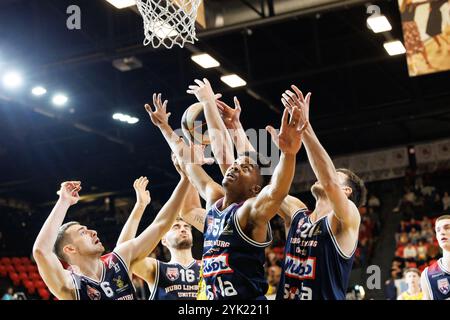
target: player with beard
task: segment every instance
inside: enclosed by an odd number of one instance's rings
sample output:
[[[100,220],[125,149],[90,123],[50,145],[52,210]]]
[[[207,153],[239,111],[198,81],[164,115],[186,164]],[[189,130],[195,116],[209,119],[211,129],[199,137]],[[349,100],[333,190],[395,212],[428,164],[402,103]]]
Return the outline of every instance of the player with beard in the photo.
[[[357,245],[360,220],[359,212],[357,208],[364,203],[366,191],[362,180],[349,170],[345,169],[336,169],[327,153],[321,145],[311,126],[307,126],[303,139],[309,160],[318,181],[310,188],[317,202],[313,212],[309,211],[304,203],[295,197],[287,196],[280,207],[279,214],[284,220],[286,229],[287,239],[285,250],[285,263],[276,299],[345,299],[349,276],[352,267],[354,252]],[[215,102],[226,127],[230,130],[232,139],[239,153],[245,150],[254,150],[245,133],[239,119],[241,108],[239,102],[235,97],[235,109],[231,108],[222,101]],[[283,95],[282,102],[287,109],[300,108],[304,113],[304,117],[308,122],[309,114],[309,102],[311,94],[306,95],[306,100],[298,87],[292,86],[295,94],[288,89]],[[216,116],[215,129],[222,130]]]
[[[436,237],[439,245],[443,253],[443,257],[436,262],[429,266],[422,272],[421,279],[421,285],[423,293],[423,300],[450,300],[450,215],[444,215],[437,218],[435,224]]]
[[[198,285],[200,270],[200,263],[193,258],[192,253],[193,240],[191,226],[178,217],[169,231],[162,238],[162,244],[170,250],[171,258],[170,262],[163,262],[153,258],[147,257],[141,261],[133,265],[132,272],[145,280],[150,289],[150,300],[195,300],[197,297]],[[121,233],[117,245],[135,237],[142,215],[144,211],[139,209],[143,204],[150,202],[150,195],[145,191],[146,181],[141,178],[134,182],[134,188],[136,192],[137,200],[135,208],[128,219]],[[186,191],[187,195],[184,203],[179,213],[182,216],[189,213],[192,209],[201,208],[199,196],[194,187],[191,184]],[[172,154],[172,160],[179,174],[183,177],[185,176],[178,164],[176,158]]]
[[[80,181],[70,181],[62,183],[59,193],[59,199],[40,231],[34,243],[33,254],[41,276],[52,293],[60,300],[135,300],[136,296],[129,270],[135,263],[140,261],[149,255],[160,241],[160,235],[168,232],[176,217],[172,212],[178,212],[181,208],[189,183],[188,179],[182,177],[171,196],[151,225],[146,228],[138,237],[122,243],[110,253],[102,255],[105,250],[96,232],[74,221],[62,224],[69,207],[79,202]],[[70,270],[63,269],[62,261],[70,265]]]
[[[305,131],[304,142],[310,164],[318,180],[310,189],[316,201],[314,211],[309,211],[303,203],[297,198],[290,196],[286,198],[281,207],[280,214],[285,220],[287,238],[283,271],[276,299],[303,300],[341,300],[345,299],[349,278],[358,241],[359,228],[361,219],[358,208],[365,203],[366,191],[363,181],[355,174],[347,169],[336,169],[330,157],[320,143],[312,127],[310,125]],[[291,110],[296,107],[301,109],[305,118],[309,120],[309,111],[310,93],[304,98],[302,92],[295,86],[291,86],[294,91],[286,90],[282,97],[282,102],[287,109]]]

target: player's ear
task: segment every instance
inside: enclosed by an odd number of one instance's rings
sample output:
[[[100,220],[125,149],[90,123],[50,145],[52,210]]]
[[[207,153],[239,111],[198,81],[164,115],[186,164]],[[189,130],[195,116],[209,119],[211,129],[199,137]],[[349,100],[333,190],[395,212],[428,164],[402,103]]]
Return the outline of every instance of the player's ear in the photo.
[[[252,186],[251,190],[254,195],[257,195],[261,190],[262,189],[260,185],[256,184]]]

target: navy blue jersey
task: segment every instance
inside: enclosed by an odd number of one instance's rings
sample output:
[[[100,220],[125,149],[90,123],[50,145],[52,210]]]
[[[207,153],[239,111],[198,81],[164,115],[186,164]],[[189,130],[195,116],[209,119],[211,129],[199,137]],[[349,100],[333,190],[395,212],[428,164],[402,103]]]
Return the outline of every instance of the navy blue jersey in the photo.
[[[349,277],[352,267],[354,252],[348,257],[341,251],[332,231],[327,215],[321,218],[312,224],[309,216],[311,212],[302,209],[294,214],[291,226],[289,231],[285,248],[285,258],[284,265],[277,294],[277,299],[298,300],[341,300],[345,299]]]
[[[71,273],[76,289],[76,300],[136,300],[136,295],[134,286],[129,276],[128,269],[120,256],[116,253],[112,252],[101,257],[102,265],[102,273],[100,281],[97,281],[86,276],[78,274],[74,272]]]
[[[151,293],[150,296],[150,300],[195,300],[197,297],[198,285],[200,274],[200,262],[195,260],[186,267],[185,267],[177,263],[166,263],[157,261],[157,265],[155,277],[155,283],[150,288]]]
[[[431,300],[450,300],[450,270],[446,270],[442,263],[442,258],[436,262],[431,265],[424,270],[426,276],[427,282],[427,289]]]
[[[268,230],[267,241],[263,243],[256,242],[246,235],[240,227],[238,221],[236,212],[240,208],[242,204],[232,204],[222,211],[218,209],[221,205],[223,198],[214,204],[207,213],[205,221],[204,232],[203,265],[202,271],[204,282],[206,286],[206,295],[209,300],[242,299],[263,299],[268,287],[265,277],[264,269],[265,257],[265,248],[272,242],[270,226],[268,223]]]

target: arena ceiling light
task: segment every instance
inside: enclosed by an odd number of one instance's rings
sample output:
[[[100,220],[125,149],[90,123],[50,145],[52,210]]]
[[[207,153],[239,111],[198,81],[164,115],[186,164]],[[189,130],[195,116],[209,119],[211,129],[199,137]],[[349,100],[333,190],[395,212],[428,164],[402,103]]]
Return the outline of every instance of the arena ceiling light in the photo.
[[[23,79],[20,73],[13,71],[9,71],[11,72],[8,72],[3,76],[2,81],[4,86],[9,89],[15,89],[21,86],[23,82]]]
[[[244,86],[247,84],[245,80],[244,80],[236,74],[228,74],[230,75],[225,75],[220,78],[222,82],[226,83],[229,86],[233,88]]]
[[[125,114],[119,113],[114,113],[112,117],[115,120],[122,121],[120,122],[125,122],[130,124],[134,124],[138,122],[139,120],[138,118],[130,116]]]
[[[68,101],[68,97],[66,95],[59,93],[60,94],[55,94],[52,99],[53,104],[56,106],[60,107],[65,105]]]
[[[392,27],[385,15],[374,15],[376,16],[372,16],[367,19],[367,23],[370,29],[375,33],[379,33],[388,31],[392,30]]]
[[[108,2],[118,9],[123,9],[127,7],[130,7],[136,5],[136,0],[105,0]]]
[[[33,95],[37,96],[41,96],[46,94],[47,92],[46,88],[45,88],[41,86],[37,86],[31,89],[33,90],[31,91]]]
[[[207,53],[203,53],[201,54],[192,55],[191,57],[191,61],[192,60],[203,68],[207,69],[210,68],[219,67],[220,65],[220,63],[215,59]]]
[[[393,40],[395,41],[385,42],[383,45],[388,54],[391,56],[402,54],[403,54],[407,51],[401,41],[397,40]]]

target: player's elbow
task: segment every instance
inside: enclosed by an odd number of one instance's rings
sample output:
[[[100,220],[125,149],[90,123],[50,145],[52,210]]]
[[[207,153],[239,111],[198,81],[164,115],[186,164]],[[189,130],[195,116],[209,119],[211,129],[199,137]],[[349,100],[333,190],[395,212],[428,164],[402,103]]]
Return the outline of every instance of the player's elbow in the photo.
[[[46,253],[45,254],[46,250],[45,250],[41,247],[40,246],[35,244],[33,247],[32,254],[35,261],[37,262],[41,260],[45,257]]]
[[[332,180],[322,183],[321,183],[325,192],[328,194],[329,193],[335,192],[336,190],[340,190],[340,188],[341,188],[337,179],[332,179]]]

